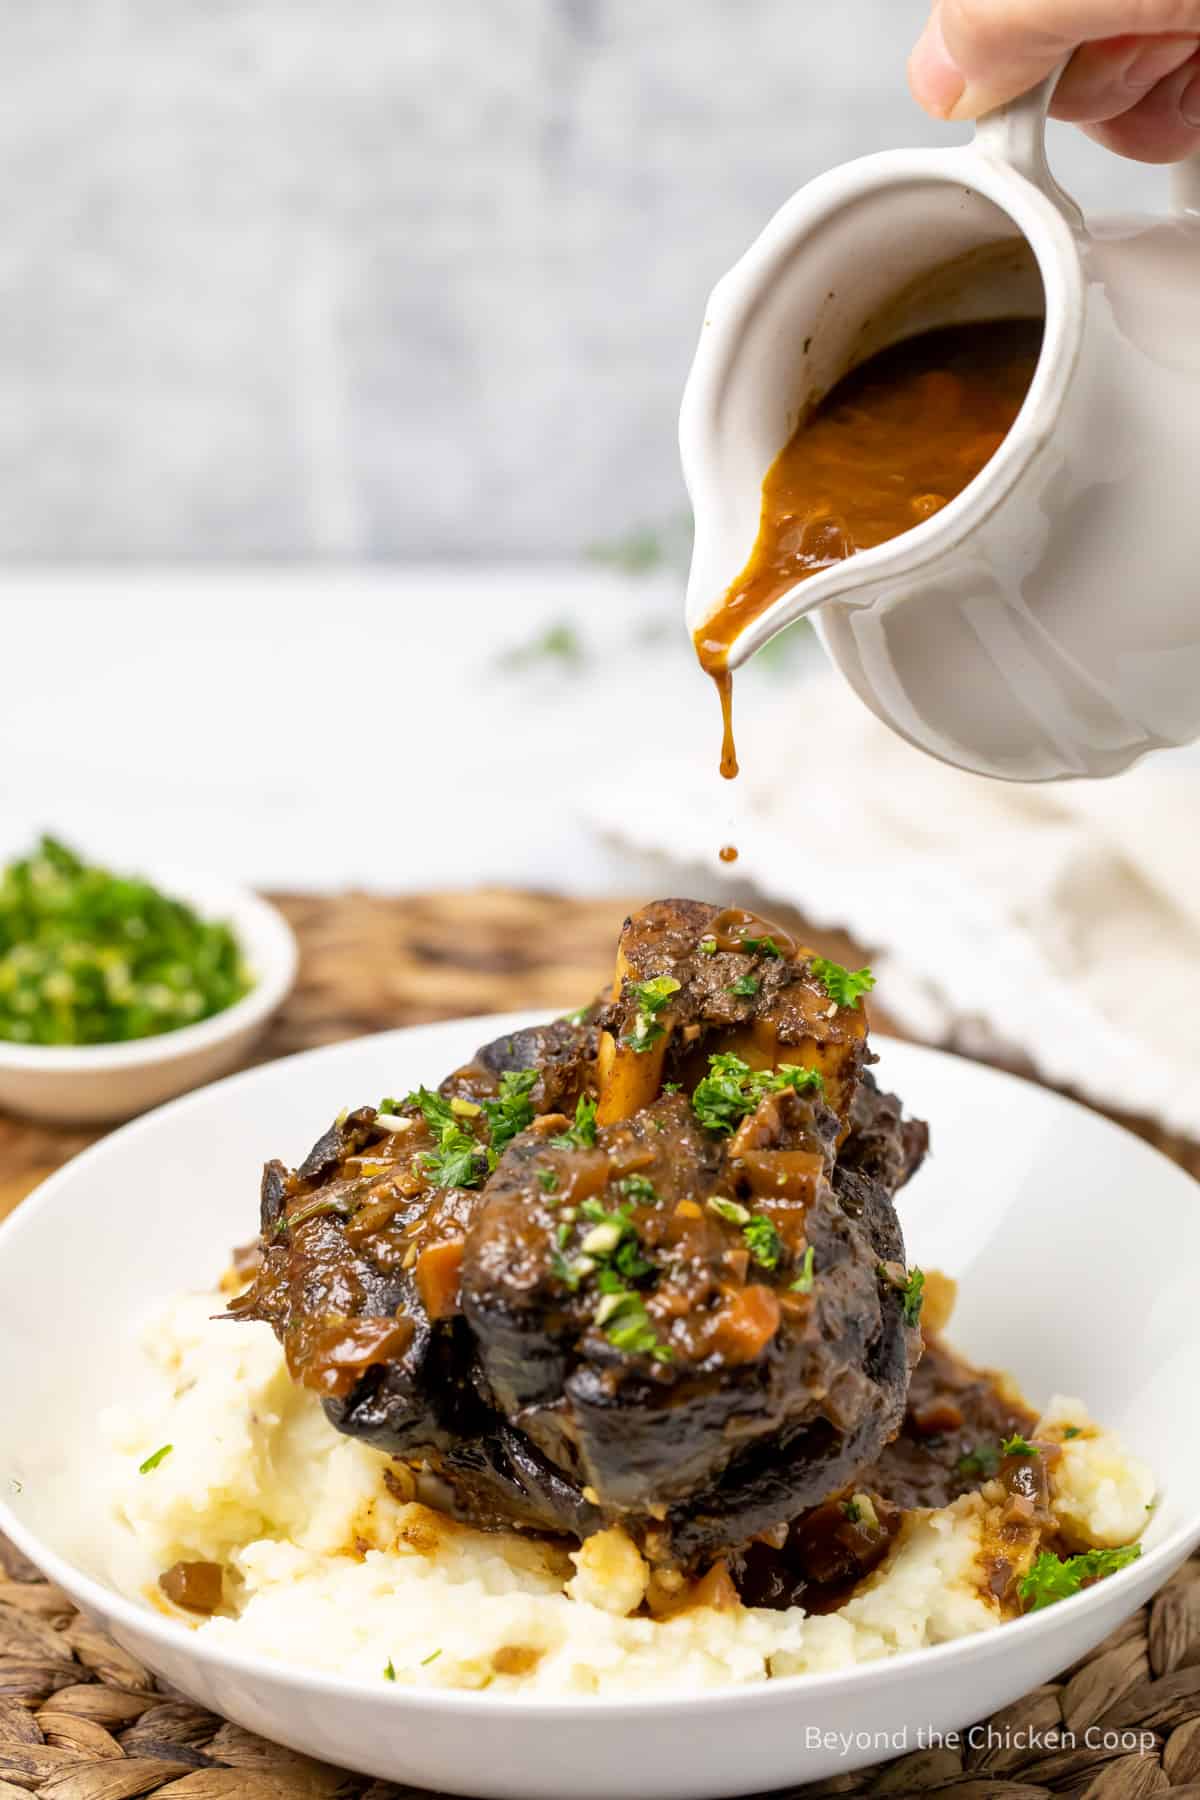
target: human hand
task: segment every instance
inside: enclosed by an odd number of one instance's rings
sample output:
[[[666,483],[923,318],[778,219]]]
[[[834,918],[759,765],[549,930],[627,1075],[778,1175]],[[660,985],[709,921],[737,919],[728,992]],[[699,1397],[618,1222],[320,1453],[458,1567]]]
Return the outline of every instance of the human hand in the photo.
[[[931,17],[909,61],[909,78],[915,98],[935,117],[954,120],[972,119],[1034,87],[1069,53],[1074,52],[1055,93],[1051,116],[1077,122],[1100,143],[1122,155],[1146,162],[1175,162],[1200,147],[1200,0],[934,0]]]

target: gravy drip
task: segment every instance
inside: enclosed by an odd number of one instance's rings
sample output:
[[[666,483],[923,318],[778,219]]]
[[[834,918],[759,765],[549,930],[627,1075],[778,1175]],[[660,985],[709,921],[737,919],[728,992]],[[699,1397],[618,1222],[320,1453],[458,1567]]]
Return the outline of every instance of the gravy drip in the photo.
[[[732,716],[732,676],[727,660],[732,644],[748,626],[797,583],[860,551],[892,540],[942,509],[984,468],[1004,440],[1025,398],[1041,350],[1042,322],[1035,319],[1005,319],[939,328],[910,338],[879,352],[841,379],[798,429],[765,476],[758,538],[745,569],[693,637],[698,659],[718,687],[723,723],[721,774],[730,779],[738,773]]]

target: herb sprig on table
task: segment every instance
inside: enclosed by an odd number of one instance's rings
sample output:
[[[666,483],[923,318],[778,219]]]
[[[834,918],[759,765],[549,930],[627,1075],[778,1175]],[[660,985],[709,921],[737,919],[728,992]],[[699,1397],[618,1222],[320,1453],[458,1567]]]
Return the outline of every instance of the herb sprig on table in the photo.
[[[0,1040],[31,1045],[90,1045],[128,1041],[163,1034],[221,1013],[248,992],[251,982],[229,925],[200,918],[190,907],[142,880],[88,864],[60,841],[45,835],[35,850],[0,871]]]

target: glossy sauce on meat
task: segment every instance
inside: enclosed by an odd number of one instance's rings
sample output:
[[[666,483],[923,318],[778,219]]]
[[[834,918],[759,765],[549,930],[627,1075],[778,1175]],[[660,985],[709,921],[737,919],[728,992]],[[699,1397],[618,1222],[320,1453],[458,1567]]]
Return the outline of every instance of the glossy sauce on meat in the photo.
[[[738,773],[732,726],[732,682],[726,659],[733,641],[776,600],[802,580],[858,552],[893,539],[935,514],[969,484],[999,448],[1024,400],[1041,348],[1040,320],[994,320],[927,332],[882,350],[843,378],[800,426],[765,476],[759,534],[749,561],[716,610],[694,634],[700,664],[718,685],[724,726],[721,772],[729,778]]]
[[[976,1489],[1000,1468],[995,1446],[1015,1435],[1029,1436],[1037,1418],[999,1375],[974,1369],[936,1338],[927,1338],[924,1353],[912,1377],[903,1427],[864,1481],[877,1493],[903,1508],[941,1508],[963,1494]]]
[[[780,1542],[756,1541],[731,1559],[731,1573],[744,1604],[774,1608],[802,1605],[809,1613],[825,1613],[843,1606],[858,1584],[886,1557],[908,1510],[940,1508],[998,1478],[1010,1492],[996,1542],[984,1546],[991,1591],[1006,1599],[1021,1543],[1032,1533],[1045,1531],[1049,1493],[1044,1491],[1046,1460],[1056,1452],[1044,1445],[1036,1457],[1002,1456],[1004,1441],[1031,1434],[1037,1419],[1002,1376],[973,1368],[932,1335],[912,1376],[902,1430],[846,1492],[797,1519]]]

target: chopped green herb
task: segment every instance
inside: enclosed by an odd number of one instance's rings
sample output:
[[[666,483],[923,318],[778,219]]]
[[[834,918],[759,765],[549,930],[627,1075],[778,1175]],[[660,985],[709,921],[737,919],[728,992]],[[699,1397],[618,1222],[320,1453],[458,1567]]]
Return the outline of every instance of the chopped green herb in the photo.
[[[1063,1435],[1065,1440],[1073,1439],[1081,1435],[1081,1428],[1072,1425],[1065,1428]]]
[[[1078,1593],[1081,1589],[1126,1567],[1141,1555],[1141,1544],[1136,1543],[1113,1549],[1096,1549],[1063,1560],[1046,1551],[1040,1554],[1020,1584],[1020,1595],[1030,1611],[1039,1610]]]
[[[803,1293],[812,1293],[814,1278],[814,1251],[811,1245],[806,1248],[802,1262],[800,1274],[790,1285],[791,1291]]]
[[[743,1117],[754,1111],[764,1094],[790,1088],[798,1092],[823,1091],[823,1078],[819,1072],[796,1065],[783,1065],[775,1070],[754,1070],[734,1053],[722,1052],[709,1057],[709,1072],[695,1088],[692,1099],[696,1117],[706,1129],[719,1132],[732,1132]]]
[[[1004,1457],[1029,1457],[1041,1455],[1039,1448],[1017,1433],[1002,1442],[1000,1448],[1000,1454]]]
[[[667,1081],[662,1084],[662,1091],[664,1095],[671,1095],[679,1093],[682,1089],[682,1084],[675,1081]]]
[[[963,1476],[977,1475],[988,1480],[997,1473],[1000,1457],[999,1453],[992,1445],[980,1444],[960,1456],[956,1464],[956,1472]]]
[[[655,1205],[659,1204],[659,1196],[652,1182],[644,1176],[636,1173],[620,1178],[617,1183],[618,1190],[630,1200],[640,1204]]]
[[[446,1130],[460,1127],[460,1118],[452,1109],[450,1101],[440,1094],[421,1086],[406,1097],[402,1105],[417,1108],[422,1114],[432,1134],[437,1138]]]
[[[874,988],[876,980],[868,967],[854,972],[837,963],[821,957],[813,957],[810,963],[811,970],[837,1004],[852,1009],[857,1008],[860,997]]]
[[[595,1320],[613,1346],[629,1355],[646,1355],[658,1361],[672,1360],[671,1349],[659,1340],[651,1323],[642,1296],[630,1290],[618,1290],[605,1293],[596,1309]]]
[[[921,1269],[914,1265],[903,1291],[903,1315],[905,1324],[911,1327],[918,1325],[922,1311],[925,1277]]]
[[[862,1508],[856,1500],[852,1499],[842,1503],[842,1512],[849,1523],[860,1523],[862,1516]]]
[[[557,1225],[555,1233],[556,1242],[559,1249],[564,1249],[570,1237],[572,1228],[570,1223],[563,1221]]]
[[[739,939],[738,948],[741,952],[752,955],[761,954],[773,959],[782,959],[783,953],[779,946],[771,936],[746,937]]]
[[[582,1094],[577,1102],[573,1126],[566,1132],[548,1140],[555,1147],[570,1149],[595,1147],[596,1142],[596,1123],[597,1101]]]
[[[717,948],[716,938],[709,936],[700,939],[697,946],[699,953],[709,956],[716,954]]]
[[[710,1196],[706,1202],[707,1210],[728,1222],[744,1226],[749,1223],[751,1216],[748,1209],[739,1202],[720,1196]]]
[[[428,1666],[438,1658],[443,1653],[440,1647],[429,1654],[426,1658],[422,1659],[421,1666]]]
[[[245,995],[253,985],[230,926],[204,919],[189,906],[138,877],[122,876],[86,862],[58,840],[44,835],[34,851],[0,869],[0,1041],[37,1045],[88,1045],[129,1041],[169,1033],[225,1011]]]
[[[543,1191],[548,1194],[554,1193],[558,1186],[558,1174],[554,1169],[547,1167],[542,1167],[537,1170],[537,1178]]]
[[[591,1010],[590,1006],[586,1005],[564,1015],[564,1022],[574,1026],[580,1026],[585,1023]]]
[[[456,1111],[453,1101],[422,1086],[407,1096],[404,1105],[418,1108],[437,1143],[437,1149],[424,1153],[421,1160],[426,1172],[437,1186],[466,1188],[480,1185],[488,1171],[489,1163],[487,1150],[463,1124],[463,1118],[473,1111],[483,1111],[472,1103],[459,1103],[464,1111]]]
[[[621,1040],[637,1053],[644,1053],[665,1035],[665,1029],[657,1020],[657,1016],[669,1003],[672,996],[679,991],[681,983],[673,977],[664,975],[639,982],[630,982],[627,988],[637,1007],[632,1031]]]
[[[395,1682],[397,1678],[393,1661],[390,1657],[384,1668],[383,1673],[384,1679],[390,1682]]]
[[[529,1096],[538,1079],[539,1070],[534,1068],[518,1071],[507,1071],[501,1075],[498,1100],[482,1101],[482,1107],[489,1124],[491,1147],[497,1157],[512,1139],[534,1122],[535,1110]]]
[[[173,1450],[173,1445],[169,1443],[162,1446],[146,1458],[139,1466],[139,1473],[144,1475],[156,1469]]]
[[[340,1196],[323,1195],[309,1200],[297,1209],[290,1217],[285,1214],[281,1215],[275,1227],[275,1235],[280,1236],[290,1229],[297,1229],[316,1217],[333,1214],[337,1214],[345,1218],[350,1216],[352,1208],[348,1200]]]
[[[613,1212],[607,1211],[599,1199],[591,1198],[580,1204],[579,1213],[592,1227],[584,1236],[580,1245],[581,1255],[568,1263],[561,1255],[551,1259],[555,1273],[574,1292],[583,1276],[596,1272],[598,1285],[603,1292],[620,1290],[652,1273],[654,1265],[641,1254],[641,1245],[632,1217],[632,1205],[628,1202]],[[560,1251],[565,1248],[565,1240],[559,1238]]]
[[[743,1236],[755,1262],[770,1270],[777,1268],[784,1250],[783,1241],[771,1220],[764,1215],[755,1214],[743,1228]]]
[[[377,1114],[394,1115],[398,1113],[401,1103],[391,1096],[382,1098],[377,1108]]]
[[[428,1152],[422,1157],[423,1166],[437,1186],[447,1188],[466,1188],[478,1186],[488,1172],[487,1153],[473,1135],[456,1126],[443,1132],[437,1152]]]
[[[741,998],[753,998],[759,993],[759,981],[753,976],[748,974],[741,977],[727,987],[726,991],[731,995]]]

